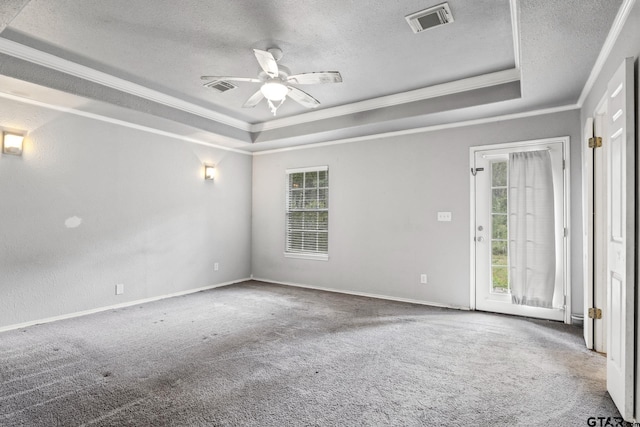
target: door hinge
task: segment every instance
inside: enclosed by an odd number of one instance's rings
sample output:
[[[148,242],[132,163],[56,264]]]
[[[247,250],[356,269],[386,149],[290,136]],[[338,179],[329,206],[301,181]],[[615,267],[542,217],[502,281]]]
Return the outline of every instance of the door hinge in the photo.
[[[592,319],[602,319],[602,310],[598,308],[589,308],[588,313],[588,317]]]
[[[569,231],[567,230],[569,229],[565,227],[564,230],[564,237],[568,237]]]
[[[589,148],[597,148],[602,147],[602,138],[600,137],[591,137],[593,138],[589,138]]]

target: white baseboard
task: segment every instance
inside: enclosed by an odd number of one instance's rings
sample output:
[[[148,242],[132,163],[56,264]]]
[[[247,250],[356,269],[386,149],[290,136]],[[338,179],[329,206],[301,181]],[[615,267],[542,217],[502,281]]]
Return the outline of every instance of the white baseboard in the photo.
[[[423,305],[444,308],[469,311],[470,307],[452,305],[428,301],[405,298],[362,292],[343,290],[332,288],[321,287],[295,283],[278,281],[274,280],[254,277],[252,276],[252,280],[281,285],[295,287],[318,290],[343,294],[366,297],[379,299]]]
[[[0,332],[18,329],[36,325],[48,323],[71,318],[79,317],[104,311],[122,308],[146,303],[174,297],[186,295],[207,290],[230,285],[250,280],[250,277],[236,280],[207,286],[158,296],[113,305],[87,310],[47,318],[16,324],[0,327]]]
[[[0,327],[0,333],[3,332],[61,320],[84,316],[109,310],[119,309],[169,298],[181,296],[212,289],[226,286],[251,280],[287,286],[318,290],[343,294],[416,304],[430,306],[468,311],[469,307],[451,305],[421,300],[417,300],[363,292],[351,291],[280,281],[262,278],[257,278],[252,275],[250,277],[193,289],[148,298],[131,301],[123,303],[51,317],[27,322]]]

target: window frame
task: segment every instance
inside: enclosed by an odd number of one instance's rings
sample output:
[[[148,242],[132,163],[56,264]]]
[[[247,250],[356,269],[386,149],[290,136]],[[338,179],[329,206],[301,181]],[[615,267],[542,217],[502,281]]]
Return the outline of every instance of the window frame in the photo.
[[[286,169],[285,174],[285,229],[284,256],[288,258],[294,258],[312,260],[328,261],[329,257],[329,249],[328,245],[329,233],[328,219],[329,215],[329,175],[328,177],[329,166],[321,166]],[[289,217],[292,212],[327,212],[327,227],[326,231],[327,239],[327,248],[326,252],[296,250],[292,251],[289,245],[292,229],[290,226]],[[322,188],[326,190],[326,208],[305,209],[307,208],[292,209],[290,204],[292,193],[292,189],[290,186],[291,175],[296,173],[321,172],[327,172],[327,187],[314,187],[319,189]],[[308,187],[302,186],[302,192],[306,191]]]

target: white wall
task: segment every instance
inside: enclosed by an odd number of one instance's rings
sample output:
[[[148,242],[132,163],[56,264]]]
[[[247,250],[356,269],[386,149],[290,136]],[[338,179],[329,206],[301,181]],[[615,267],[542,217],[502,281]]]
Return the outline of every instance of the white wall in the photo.
[[[211,148],[95,120],[2,99],[0,103],[0,126],[29,130],[23,157],[0,155],[0,327],[238,280],[250,277],[251,213],[251,156]],[[218,176],[215,182],[203,181],[202,162],[216,163]],[[64,223],[73,216],[83,220],[77,228],[68,228]],[[125,294],[115,296],[115,283],[125,283]],[[213,262],[219,262],[219,271],[214,271]]]
[[[572,312],[582,314],[581,211],[579,129],[579,111],[574,111],[383,139],[374,139],[352,143],[263,154],[254,157],[253,184],[252,271],[255,278],[345,291],[366,293],[469,308],[470,267],[469,228],[470,217],[469,147],[473,146],[563,136],[571,136],[572,178],[571,202],[572,230]],[[329,262],[283,258],[285,230],[285,169],[290,168],[328,164],[330,171]],[[437,211],[451,211],[454,219],[449,223],[436,221]],[[420,273],[428,274],[429,285],[420,285]]]

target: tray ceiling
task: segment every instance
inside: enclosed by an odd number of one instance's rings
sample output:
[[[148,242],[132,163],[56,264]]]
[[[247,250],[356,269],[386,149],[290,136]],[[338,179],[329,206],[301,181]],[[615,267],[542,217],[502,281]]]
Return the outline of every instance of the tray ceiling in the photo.
[[[414,35],[403,16],[439,3],[421,0],[393,1],[249,1],[191,0],[180,2],[165,0],[13,0],[0,7],[0,25],[6,25],[0,35],[0,74],[98,101],[169,119],[247,143],[293,138],[305,132],[300,126],[307,123],[311,133],[324,134],[358,126],[364,127],[411,118],[418,124],[421,117],[453,110],[467,109],[492,104],[496,113],[565,105],[577,100],[623,0],[587,0],[449,0],[455,22]],[[259,84],[239,82],[237,88],[222,94],[202,86],[201,74],[255,77],[259,70],[252,48],[265,49],[276,46],[285,53],[280,62],[294,73],[334,69],[342,73],[343,83],[300,86],[322,103],[318,109],[311,111],[288,99],[273,117],[264,101],[252,109],[240,108],[246,99],[259,88]],[[469,91],[463,102],[460,93]],[[494,91],[480,89],[495,87]]]

